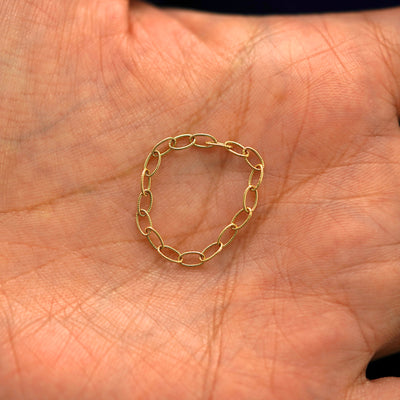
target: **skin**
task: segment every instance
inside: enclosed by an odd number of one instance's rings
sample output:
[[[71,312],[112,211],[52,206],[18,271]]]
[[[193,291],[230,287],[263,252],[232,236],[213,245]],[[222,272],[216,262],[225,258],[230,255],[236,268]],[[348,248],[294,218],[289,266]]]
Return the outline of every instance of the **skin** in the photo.
[[[369,360],[400,350],[400,276],[398,267],[400,246],[400,136],[398,119],[400,99],[400,9],[337,15],[249,18],[155,8],[147,4],[120,0],[1,1],[0,7],[0,325],[0,399],[167,399],[392,400],[398,397],[400,382],[394,377],[369,382],[364,375]],[[135,215],[144,158],[159,139],[187,132],[209,132],[222,141],[230,139],[258,149],[265,161],[265,177],[259,193],[259,205],[251,221],[219,255],[199,268],[185,268],[162,259],[136,230]],[[213,241],[240,206],[249,171],[245,162],[220,149],[192,149],[167,155],[153,181],[154,205],[151,218],[167,243],[182,250],[201,249]]]

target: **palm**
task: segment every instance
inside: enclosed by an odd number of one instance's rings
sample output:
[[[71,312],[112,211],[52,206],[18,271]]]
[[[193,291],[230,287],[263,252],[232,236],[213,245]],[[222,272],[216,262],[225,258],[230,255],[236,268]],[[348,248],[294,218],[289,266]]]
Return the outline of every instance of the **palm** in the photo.
[[[132,398],[192,398],[353,399],[393,397],[396,381],[368,386],[363,379],[364,369],[373,355],[394,351],[399,328],[396,259],[398,252],[399,145],[395,91],[396,58],[390,57],[391,45],[377,30],[385,14],[374,16],[376,25],[358,17],[246,19],[157,10],[138,3],[129,12],[124,1],[108,0],[95,5],[86,0],[67,6],[17,6],[15,20],[6,20],[7,4],[0,6],[5,38],[0,74],[2,88],[2,149],[0,338],[2,345],[0,369],[0,398]],[[185,269],[161,260],[137,232],[134,217],[142,164],[151,147],[164,137],[197,130],[214,134],[221,140],[232,139],[259,149],[266,161],[266,173],[254,219],[223,252],[199,269]],[[240,161],[217,151],[190,150],[168,156],[153,184],[155,200],[152,218],[170,243],[183,250],[200,249],[212,241],[238,208],[247,171]]]

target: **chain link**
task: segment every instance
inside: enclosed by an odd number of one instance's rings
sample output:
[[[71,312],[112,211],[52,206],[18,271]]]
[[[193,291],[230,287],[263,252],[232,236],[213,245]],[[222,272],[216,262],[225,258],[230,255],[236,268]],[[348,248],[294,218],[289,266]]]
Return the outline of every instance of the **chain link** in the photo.
[[[170,149],[177,150],[181,150],[186,149],[194,145],[195,141],[196,140],[194,135],[190,134],[183,134],[175,137],[174,143],[171,144],[171,141],[169,144]],[[177,142],[181,142],[181,141],[185,142],[185,138],[187,143],[182,144],[178,147]]]
[[[224,147],[228,149],[228,151],[232,153],[237,156],[245,158],[249,157],[248,156],[248,154],[246,152],[246,147],[237,142],[233,141],[227,141],[224,143]],[[240,152],[235,150],[235,147],[241,150]]]
[[[147,238],[152,247],[157,250],[160,247],[165,247],[164,242],[161,236],[157,230],[150,226],[147,226],[145,230]],[[161,243],[158,245],[156,245],[151,237],[152,232],[154,234],[159,241]]]
[[[259,164],[255,166],[257,167],[256,168],[252,168],[250,174],[248,181],[248,186],[252,186],[254,189],[258,189],[263,179],[264,173],[264,169],[263,165]],[[255,172],[259,172],[259,176],[256,184],[253,183],[253,180]]]
[[[146,211],[148,213],[150,212],[153,204],[153,195],[151,191],[151,190],[146,188],[146,189],[139,194],[137,205],[137,212],[141,217],[145,216],[145,214],[141,212],[143,210],[142,209]],[[141,203],[143,197],[146,197],[149,196],[149,204],[147,208],[147,210],[143,209]]]
[[[146,191],[150,190],[151,186],[151,177],[146,174],[146,173],[148,170],[147,169],[143,169],[141,176],[141,193],[144,195]],[[147,181],[147,185],[145,184],[146,179]]]
[[[160,151],[156,149],[151,153],[148,156],[145,161],[144,166],[145,176],[150,177],[154,175],[157,171],[161,163],[161,155]],[[155,159],[153,158],[157,157],[157,163],[152,172],[148,169],[148,165],[151,161],[149,160]]]
[[[235,141],[220,142],[212,135],[205,133],[197,133],[195,134],[182,134],[175,137],[167,137],[156,144],[150,152],[145,161],[141,176],[141,191],[138,197],[136,215],[136,222],[139,232],[146,237],[152,247],[166,260],[188,267],[197,267],[210,260],[221,252],[223,248],[230,244],[237,234],[250,220],[257,206],[258,200],[258,189],[263,179],[265,163],[258,151],[251,147],[247,147]],[[160,168],[162,157],[174,150],[188,149],[193,146],[203,148],[222,147],[234,155],[244,159],[251,169],[247,186],[243,194],[242,208],[236,212],[229,224],[221,230],[216,241],[210,244],[201,251],[192,250],[181,252],[173,247],[165,244],[161,234],[154,228],[150,215],[153,204],[153,194],[151,190],[152,178]],[[147,199],[146,206],[142,205],[142,200]]]

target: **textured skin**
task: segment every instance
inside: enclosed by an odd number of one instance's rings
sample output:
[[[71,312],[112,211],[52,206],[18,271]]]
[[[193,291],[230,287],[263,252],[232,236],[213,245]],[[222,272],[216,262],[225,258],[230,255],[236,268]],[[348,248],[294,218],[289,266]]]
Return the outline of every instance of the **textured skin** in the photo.
[[[393,400],[399,397],[400,385],[396,378],[367,382],[364,371],[370,359],[400,350],[400,246],[400,141],[398,120],[400,87],[400,9],[371,13],[316,16],[250,18],[158,9],[145,4],[116,0],[3,0],[0,4],[0,322],[0,400],[141,399]],[[200,131],[213,133],[220,140],[235,140],[260,150],[267,165],[255,217],[223,252],[199,269],[186,269],[163,261],[137,231],[134,218],[142,164],[153,144],[167,136]],[[154,182],[153,221],[171,245],[184,249],[205,247],[238,210],[248,171],[237,161],[216,151],[189,150],[165,160]]]

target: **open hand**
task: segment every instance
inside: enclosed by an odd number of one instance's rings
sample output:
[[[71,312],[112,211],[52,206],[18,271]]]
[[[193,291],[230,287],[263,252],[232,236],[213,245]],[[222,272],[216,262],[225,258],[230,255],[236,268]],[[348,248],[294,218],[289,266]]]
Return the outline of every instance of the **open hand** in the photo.
[[[400,9],[368,13],[290,17],[246,18],[176,10],[161,10],[146,4],[121,0],[3,1],[0,11],[0,399],[251,399],[286,400],[393,400],[399,397],[400,384],[396,378],[367,382],[364,371],[370,359],[400,350],[400,164],[400,135],[398,121],[400,98]],[[186,268],[163,260],[136,230],[135,215],[143,161],[155,143],[167,136],[207,131],[221,141],[234,140],[259,150],[265,161],[265,174],[254,218],[221,253],[199,268]],[[220,150],[189,149],[167,157],[151,185],[154,193],[153,221],[170,245],[183,250],[200,249],[211,243],[239,207],[249,171],[244,162]]]

